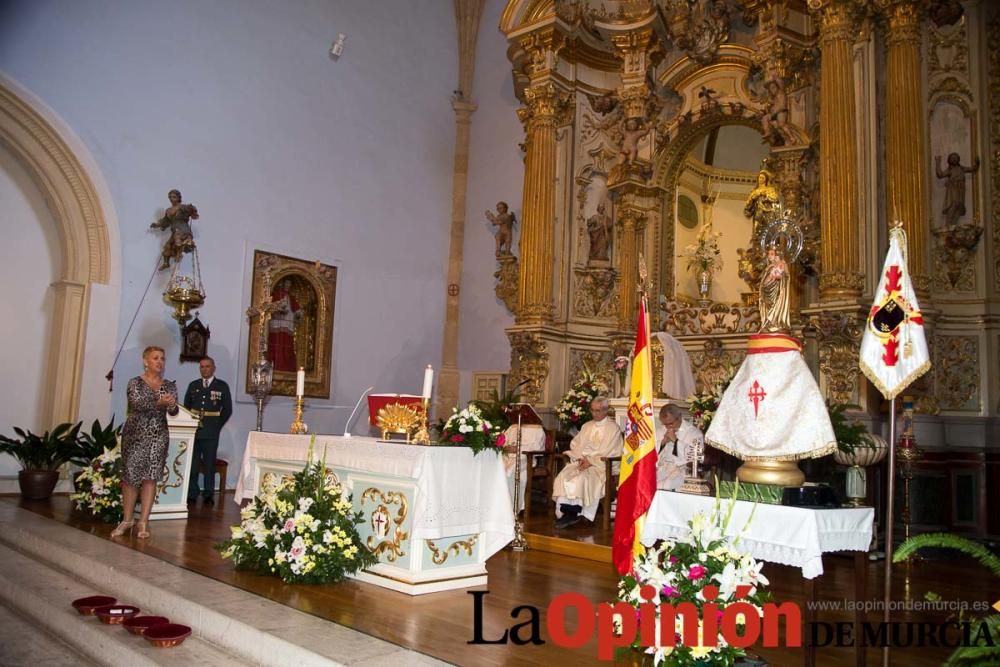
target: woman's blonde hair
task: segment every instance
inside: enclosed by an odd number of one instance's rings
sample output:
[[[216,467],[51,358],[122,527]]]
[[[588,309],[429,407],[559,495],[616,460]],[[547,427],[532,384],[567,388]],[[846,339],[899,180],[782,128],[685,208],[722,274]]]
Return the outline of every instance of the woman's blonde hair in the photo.
[[[142,353],[142,358],[144,359],[151,353],[157,351],[165,355],[165,351],[162,347],[156,346],[147,346]]]

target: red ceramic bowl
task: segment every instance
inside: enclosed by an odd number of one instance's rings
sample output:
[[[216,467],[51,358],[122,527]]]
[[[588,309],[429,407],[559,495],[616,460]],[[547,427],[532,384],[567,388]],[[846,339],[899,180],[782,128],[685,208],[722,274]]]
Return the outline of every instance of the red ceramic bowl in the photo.
[[[72,606],[82,615],[93,615],[96,608],[115,604],[118,599],[108,596],[89,596],[72,601]]]
[[[170,623],[158,625],[148,628],[143,635],[150,643],[157,647],[172,647],[181,644],[192,632],[190,626]]]
[[[132,634],[143,635],[149,628],[170,623],[168,618],[160,616],[134,616],[123,621],[122,626]]]
[[[95,608],[94,613],[100,620],[103,624],[121,624],[125,619],[133,617],[139,613],[140,609],[136,606],[128,605],[115,604]]]

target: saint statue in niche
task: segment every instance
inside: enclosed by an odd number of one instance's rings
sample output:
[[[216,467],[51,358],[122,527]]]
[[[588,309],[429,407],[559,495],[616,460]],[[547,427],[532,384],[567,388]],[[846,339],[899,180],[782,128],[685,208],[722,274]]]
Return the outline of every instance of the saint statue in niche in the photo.
[[[588,264],[595,261],[606,262],[610,260],[610,254],[612,235],[612,218],[606,214],[606,203],[602,201],[597,207],[597,212],[587,220],[587,229],[590,242],[588,256]]]
[[[753,244],[759,238],[759,234],[770,221],[772,214],[776,212],[779,201],[779,196],[776,188],[772,185],[773,175],[769,170],[761,168],[757,178],[757,184],[748,197],[743,213],[753,221],[752,236]]]
[[[759,305],[761,320],[760,333],[788,333],[790,329],[790,279],[788,266],[776,244],[772,244],[767,247],[766,264],[759,288]]]
[[[310,326],[314,326],[314,317],[309,316],[315,300],[312,288],[305,280],[298,276],[286,276],[279,281],[270,294],[273,307],[268,325],[268,344],[267,355],[273,366],[274,371],[296,372],[299,367],[310,368],[312,360],[308,358],[308,351],[312,344]]]
[[[168,192],[168,199],[171,205],[160,219],[150,225],[151,229],[165,230],[169,228],[171,233],[164,245],[161,252],[162,262],[159,269],[164,270],[170,267],[170,262],[179,263],[183,253],[192,251],[195,246],[190,221],[199,218],[198,212],[195,206],[191,204],[183,204],[181,192],[175,188]]]
[[[941,156],[935,156],[935,169],[937,178],[945,180],[945,199],[942,211],[947,228],[956,225],[959,219],[966,214],[965,200],[966,186],[966,174],[971,174],[978,170],[980,163],[978,158],[974,159],[972,167],[963,167],[958,153],[953,152],[948,155],[946,169],[941,170]]]

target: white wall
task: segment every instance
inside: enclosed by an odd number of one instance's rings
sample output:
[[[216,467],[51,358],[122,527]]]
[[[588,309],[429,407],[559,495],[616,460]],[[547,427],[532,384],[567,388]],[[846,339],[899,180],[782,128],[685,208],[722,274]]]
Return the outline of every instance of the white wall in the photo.
[[[208,300],[200,315],[213,332],[209,347],[222,377],[237,391],[241,383],[240,345],[245,335],[247,252],[257,246],[339,265],[331,401],[308,401],[306,418],[314,431],[331,432],[341,427],[360,390],[373,383],[382,391],[417,392],[425,363],[439,365],[455,120],[449,104],[457,69],[454,17],[451,3],[331,3],[319,0],[288,3],[250,0],[155,2],[17,0],[0,5],[0,70],[21,83],[61,116],[83,141],[107,183],[120,223],[121,284],[120,314],[88,333],[88,349],[116,350],[139,304],[164,237],[146,229],[166,204],[166,192],[175,186],[202,212],[195,228]],[[140,350],[151,343],[168,348],[167,376],[185,383],[198,375],[194,364],[177,365],[177,329],[160,297],[166,276],[157,274],[118,365],[111,410],[124,414],[124,383],[141,370]],[[251,403],[239,403],[221,442],[221,453],[237,459],[256,416]],[[284,431],[291,419],[290,406],[275,400],[266,413],[265,428]],[[344,54],[335,62],[326,53],[339,31],[347,35]],[[83,388],[83,404],[108,385],[90,379]],[[7,384],[0,399],[23,390]]]
[[[40,432],[52,426],[41,422],[44,397],[42,393],[46,359],[46,338],[38,332],[47,332],[52,318],[53,299],[49,287],[58,274],[61,259],[55,223],[42,195],[23,166],[4,148],[0,145],[0,201],[2,205],[2,231],[4,242],[0,244],[0,295],[0,312],[4,313],[3,344],[0,348],[0,374],[5,380],[4,400],[0,401],[0,433],[14,437],[13,426]],[[16,473],[21,467],[9,456],[0,455],[0,477]]]
[[[525,138],[516,114],[519,103],[514,95],[510,64],[506,57],[507,42],[498,27],[504,4],[503,0],[487,0],[478,37],[473,102],[479,106],[472,119],[465,240],[461,298],[459,366],[464,380],[461,402],[472,397],[467,375],[474,371],[508,371],[510,364],[510,346],[503,329],[513,325],[513,317],[495,296],[493,275],[497,268],[493,230],[483,213],[486,209],[494,211],[497,201],[506,201],[518,219],[513,247],[517,255],[521,228],[523,176],[522,154],[518,146]]]

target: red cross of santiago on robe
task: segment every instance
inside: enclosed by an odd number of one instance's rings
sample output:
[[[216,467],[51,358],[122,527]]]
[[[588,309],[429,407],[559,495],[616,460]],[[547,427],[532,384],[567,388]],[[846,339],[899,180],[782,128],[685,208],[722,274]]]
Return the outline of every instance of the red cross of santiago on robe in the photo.
[[[754,403],[755,419],[757,418],[759,405],[765,398],[767,394],[756,379],[753,384],[748,394],[749,399]]]

